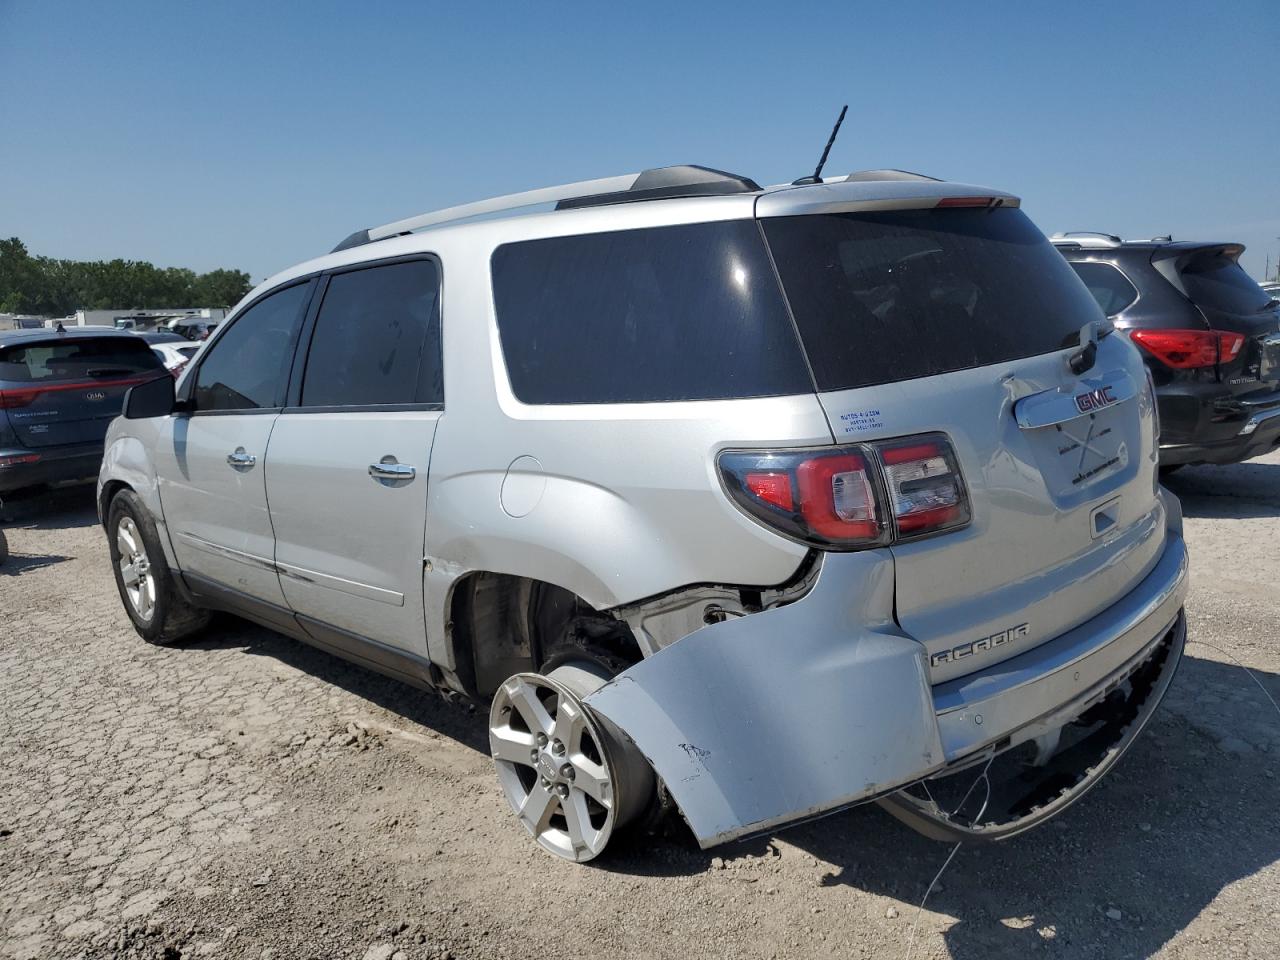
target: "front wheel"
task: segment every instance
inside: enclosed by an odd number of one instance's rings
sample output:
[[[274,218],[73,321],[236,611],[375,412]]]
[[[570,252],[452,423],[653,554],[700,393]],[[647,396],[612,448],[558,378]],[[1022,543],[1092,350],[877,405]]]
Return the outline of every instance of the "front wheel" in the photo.
[[[125,609],[137,633],[146,641],[156,644],[169,644],[192,634],[207,624],[210,613],[191,606],[178,594],[164,556],[155,527],[147,510],[133,491],[124,489],[113,499],[109,508],[107,525],[109,548],[116,583]]]

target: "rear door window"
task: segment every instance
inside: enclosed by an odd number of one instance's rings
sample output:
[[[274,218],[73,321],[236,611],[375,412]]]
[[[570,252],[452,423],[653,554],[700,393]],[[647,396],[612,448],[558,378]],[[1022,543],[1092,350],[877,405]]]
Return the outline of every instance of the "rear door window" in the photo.
[[[162,366],[142,338],[126,337],[110,337],[94,338],[68,336],[61,340],[52,340],[0,348],[0,380],[24,382],[67,381],[121,378],[154,370]]]
[[[437,263],[428,259],[368,267],[331,276],[316,321],[302,387],[301,404],[307,406],[438,404],[443,402],[439,302],[440,284]]]
[[[1113,316],[1126,309],[1137,300],[1138,292],[1131,282],[1113,265],[1100,262],[1070,262],[1071,267],[1081,279],[1104,313],[1108,316]]]
[[[1222,312],[1245,315],[1257,313],[1267,308],[1272,297],[1250,278],[1233,258],[1222,256],[1199,256],[1180,267],[1181,278],[1189,296],[1197,305]]]
[[[617,403],[759,397],[813,392],[812,384],[756,222],[748,220],[672,226],[519,242],[498,247],[492,258],[494,299],[503,353],[515,397],[527,404]]]
[[[196,412],[250,410],[282,406],[300,322],[313,284],[304,282],[273,293],[257,301],[236,317],[229,328],[207,350],[197,372],[194,396]]]
[[[820,390],[835,390],[924,377],[1052,352],[1077,343],[1082,326],[1101,317],[1098,305],[1061,255],[1017,207],[995,209],[908,210],[773,218],[761,221]]]

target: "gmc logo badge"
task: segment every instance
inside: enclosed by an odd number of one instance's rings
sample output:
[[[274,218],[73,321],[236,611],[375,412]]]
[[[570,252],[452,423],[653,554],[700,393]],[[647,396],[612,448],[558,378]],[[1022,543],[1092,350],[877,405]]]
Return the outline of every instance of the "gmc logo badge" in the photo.
[[[1086,413],[1109,406],[1117,402],[1113,394],[1113,387],[1109,385],[1073,397],[1080,412]]]

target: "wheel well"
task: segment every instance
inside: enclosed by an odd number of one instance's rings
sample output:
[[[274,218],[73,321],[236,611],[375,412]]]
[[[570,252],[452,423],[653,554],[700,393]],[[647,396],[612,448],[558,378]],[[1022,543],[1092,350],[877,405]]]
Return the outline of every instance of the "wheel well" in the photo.
[[[118,480],[113,480],[105,483],[99,496],[98,511],[101,523],[106,527],[108,510],[113,499],[121,490],[132,489],[126,482]]]
[[[641,659],[640,649],[625,622],[597,610],[570,591],[542,580],[478,570],[468,574],[453,586],[449,635],[457,676],[472,695],[488,700],[504,679],[517,672],[538,671],[574,626],[604,636],[610,650],[630,663]]]

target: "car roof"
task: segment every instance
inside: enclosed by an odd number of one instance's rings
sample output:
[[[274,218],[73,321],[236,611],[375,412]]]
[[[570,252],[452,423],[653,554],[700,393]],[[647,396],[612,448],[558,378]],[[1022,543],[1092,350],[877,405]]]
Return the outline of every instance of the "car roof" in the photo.
[[[234,310],[276,287],[324,271],[413,254],[442,253],[445,247],[464,246],[485,257],[498,246],[518,241],[611,232],[629,229],[740,219],[863,210],[935,207],[943,199],[991,199],[994,205],[1020,206],[1019,197],[992,188],[942,180],[898,170],[870,170],[810,183],[786,183],[762,188],[746,178],[701,167],[675,168],[702,172],[690,176],[710,175],[713,181],[728,183],[723,192],[682,192],[679,185],[657,196],[643,188],[633,200],[625,186],[632,176],[565,185],[480,201],[397,221],[354,233],[328,253],[285,269],[254,288]],[[650,171],[633,177],[637,186],[653,181],[644,179]],[[593,196],[589,191],[598,183],[603,191]],[[557,209],[546,210],[548,203],[557,204]]]
[[[86,328],[71,326],[65,328],[62,333],[50,328],[41,328],[5,331],[0,331],[0,346],[8,346],[29,342],[74,339],[103,338],[117,338],[138,339],[137,335],[130,331],[104,327]]]

